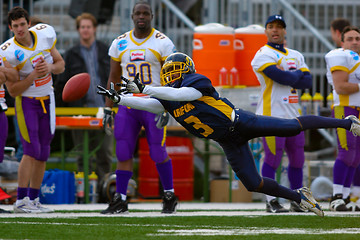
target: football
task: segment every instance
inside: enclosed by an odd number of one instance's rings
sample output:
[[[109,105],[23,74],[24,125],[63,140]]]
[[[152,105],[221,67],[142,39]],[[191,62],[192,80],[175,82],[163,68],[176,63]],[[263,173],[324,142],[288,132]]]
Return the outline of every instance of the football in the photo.
[[[67,81],[64,87],[62,94],[62,98],[64,102],[70,102],[78,100],[85,96],[89,88],[90,84],[90,75],[87,73],[81,73],[73,76]]]

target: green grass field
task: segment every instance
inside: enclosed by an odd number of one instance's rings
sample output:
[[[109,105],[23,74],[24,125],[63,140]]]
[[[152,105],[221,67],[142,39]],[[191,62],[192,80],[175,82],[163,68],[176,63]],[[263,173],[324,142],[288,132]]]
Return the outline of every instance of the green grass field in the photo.
[[[7,219],[3,214],[0,219],[0,239],[7,239],[128,239],[172,239],[252,239],[318,239],[360,239],[360,215],[340,216],[328,216],[321,218],[311,214],[301,215],[270,215],[226,216],[226,211],[224,216],[180,216],[174,215],[158,217],[131,217],[132,212],[127,215],[103,216],[97,213],[96,216],[86,217],[76,217],[76,213],[64,211],[64,217],[51,217],[51,214],[39,217],[17,217],[13,214]],[[142,212],[137,212],[140,216]]]

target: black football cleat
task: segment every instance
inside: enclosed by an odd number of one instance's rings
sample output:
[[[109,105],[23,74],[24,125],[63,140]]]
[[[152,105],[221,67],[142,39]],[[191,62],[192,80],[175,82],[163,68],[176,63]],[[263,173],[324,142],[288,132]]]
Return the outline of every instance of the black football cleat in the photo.
[[[273,213],[282,213],[289,212],[289,210],[285,209],[278,201],[277,199],[272,199],[270,202],[266,201],[266,212]]]
[[[161,214],[162,213],[169,214],[174,213],[176,212],[176,208],[178,201],[178,200],[174,193],[169,191],[168,191],[164,193],[162,204],[163,205]]]
[[[350,211],[348,207],[347,207],[342,194],[335,194],[335,196],[332,196],[330,203],[330,207],[329,207],[331,211]]]
[[[349,211],[358,211],[356,212],[360,211],[360,206],[354,202],[353,203],[350,199],[350,196],[347,197],[349,198],[344,199],[345,204]]]
[[[102,211],[101,210],[101,214],[123,214],[128,213],[128,204],[126,200],[125,201],[121,199],[121,195],[119,193],[115,193],[115,194],[112,200],[109,204],[108,208]]]

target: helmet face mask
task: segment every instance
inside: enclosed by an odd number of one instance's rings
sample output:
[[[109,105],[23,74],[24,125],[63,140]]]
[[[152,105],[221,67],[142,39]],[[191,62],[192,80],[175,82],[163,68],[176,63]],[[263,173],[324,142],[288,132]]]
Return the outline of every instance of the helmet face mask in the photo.
[[[174,84],[178,82],[181,83],[181,81],[184,77],[185,74],[195,73],[195,68],[194,63],[190,57],[185,54],[181,53],[173,53],[167,57],[162,67],[160,75],[161,81],[161,85],[164,86],[169,86],[174,87],[175,85],[179,85],[180,87],[180,84]]]

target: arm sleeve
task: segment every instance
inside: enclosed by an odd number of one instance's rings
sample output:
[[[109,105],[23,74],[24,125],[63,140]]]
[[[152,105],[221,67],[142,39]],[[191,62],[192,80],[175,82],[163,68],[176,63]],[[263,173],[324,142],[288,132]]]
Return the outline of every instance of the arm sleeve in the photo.
[[[202,97],[203,96],[201,92],[196,89],[192,87],[183,87],[179,88],[165,87],[154,87],[147,85],[144,89],[143,93],[160,99],[171,101],[193,101]]]
[[[304,74],[301,70],[291,71],[284,71],[277,68],[276,65],[273,65],[269,66],[263,70],[263,73],[272,80],[280,84],[285,85],[291,86],[297,82],[302,78]]]
[[[312,75],[308,72],[304,72],[303,78],[302,76],[298,81],[297,81],[291,85],[290,86],[296,89],[307,89],[312,87]]]
[[[134,97],[132,96],[124,96],[122,95],[120,100],[119,105],[123,105],[132,108],[140,110],[142,110],[158,114],[164,112],[165,110],[163,106],[157,99],[153,98]]]

